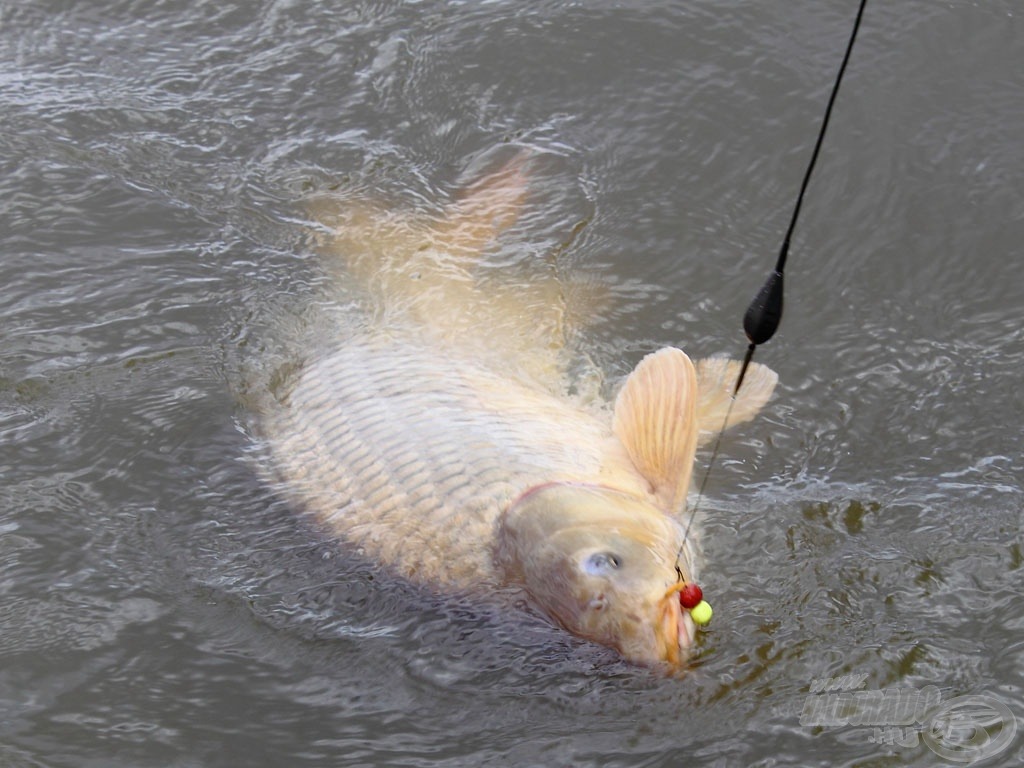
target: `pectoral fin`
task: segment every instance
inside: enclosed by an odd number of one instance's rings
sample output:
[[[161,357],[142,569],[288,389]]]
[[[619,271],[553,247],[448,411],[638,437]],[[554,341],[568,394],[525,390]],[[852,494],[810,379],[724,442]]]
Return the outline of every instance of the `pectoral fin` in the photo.
[[[729,411],[735,384],[742,364],[738,361],[725,358],[710,358],[699,360],[696,367],[699,395],[696,407],[700,433],[699,442],[703,444],[720,431],[753,418],[770,398],[778,379],[777,374],[767,367],[756,363],[751,363],[745,375],[743,383]],[[728,424],[724,421],[729,413]]]
[[[684,503],[694,462],[698,431],[696,416],[698,393],[697,375],[693,364],[687,355],[679,349],[668,347],[645,357],[628,377],[615,402],[613,430],[625,448],[635,467],[651,485],[665,509],[673,513]]]

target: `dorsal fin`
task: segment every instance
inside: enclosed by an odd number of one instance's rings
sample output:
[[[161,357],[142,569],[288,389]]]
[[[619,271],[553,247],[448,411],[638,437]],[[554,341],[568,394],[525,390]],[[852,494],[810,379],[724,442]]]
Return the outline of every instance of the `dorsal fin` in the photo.
[[[528,185],[526,174],[527,153],[521,152],[490,173],[464,188],[456,200],[445,206],[440,215],[397,211],[377,201],[333,195],[318,196],[307,203],[312,219],[321,226],[321,237],[329,252],[342,257],[347,272],[373,291],[386,296],[419,295],[436,286],[464,283],[485,247],[516,220],[525,201]]]
[[[645,357],[630,374],[616,399],[613,420],[613,431],[624,446],[635,467],[650,484],[666,510],[674,514],[685,500],[694,461],[698,429],[696,410],[698,391],[696,371],[688,356],[679,349],[667,347]]]
[[[527,195],[528,183],[525,168],[529,153],[520,152],[497,169],[479,179],[465,188],[453,204],[447,206],[447,218],[437,226],[434,233],[435,243],[447,249],[475,258],[489,243],[517,220]]]
[[[697,416],[700,433],[698,440],[703,444],[720,431],[753,418],[770,398],[778,379],[777,374],[768,367],[755,363],[751,363],[744,377],[743,384],[729,410],[734,387],[742,364],[738,361],[725,358],[709,358],[697,361],[696,371],[699,393],[697,404]],[[725,423],[726,413],[730,419]]]

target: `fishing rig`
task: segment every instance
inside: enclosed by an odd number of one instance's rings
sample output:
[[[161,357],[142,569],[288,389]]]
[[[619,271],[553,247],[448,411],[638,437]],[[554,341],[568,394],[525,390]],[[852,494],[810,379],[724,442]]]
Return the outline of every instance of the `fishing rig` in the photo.
[[[820,152],[842,79],[846,70],[863,16],[867,0],[860,0],[858,9],[844,56],[832,88],[814,147],[797,196],[793,212],[774,268],[746,310],[743,320],[743,328],[749,342],[721,428],[718,433],[698,491],[697,499],[689,516],[676,558],[676,572],[679,582],[669,589],[669,594],[678,590],[682,607],[689,610],[695,623],[703,626],[710,621],[712,612],[699,587],[684,580],[679,562],[693,522],[698,512],[711,471],[717,458],[722,437],[730,418],[733,406],[756,348],[770,340],[781,322],[783,307],[784,270],[794,232],[808,185]]]

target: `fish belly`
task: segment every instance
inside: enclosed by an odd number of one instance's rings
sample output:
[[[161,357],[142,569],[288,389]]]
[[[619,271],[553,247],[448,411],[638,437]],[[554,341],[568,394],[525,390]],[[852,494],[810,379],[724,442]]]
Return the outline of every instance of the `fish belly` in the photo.
[[[286,488],[303,506],[367,556],[416,581],[466,589],[499,580],[493,565],[496,524],[503,510],[526,489],[543,483],[564,480],[600,482],[611,434],[607,424],[567,399],[516,381],[515,377],[486,367],[451,350],[440,350],[409,340],[368,337],[353,339],[308,365],[285,400],[282,411],[268,421],[268,439]]]

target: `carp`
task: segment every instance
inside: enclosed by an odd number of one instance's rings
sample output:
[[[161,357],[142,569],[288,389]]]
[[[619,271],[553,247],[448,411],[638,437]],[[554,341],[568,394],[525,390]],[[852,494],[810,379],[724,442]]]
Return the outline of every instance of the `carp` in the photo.
[[[610,647],[632,662],[683,667],[693,645],[695,628],[673,587],[696,578],[700,560],[695,526],[684,541],[684,511],[697,445],[715,431],[752,418],[770,397],[778,377],[765,366],[753,364],[734,400],[731,392],[739,362],[714,358],[693,363],[683,351],[669,346],[645,357],[625,380],[612,403],[592,403],[566,386],[565,341],[570,317],[562,285],[553,280],[527,296],[482,285],[477,275],[482,252],[516,220],[527,199],[529,156],[518,155],[472,184],[438,216],[403,216],[374,204],[321,201],[315,208],[328,253],[342,265],[341,278],[360,285],[372,306],[364,323],[328,343],[295,374],[289,387],[261,419],[275,469],[287,493],[341,539],[402,577],[437,591],[473,595],[515,586],[534,607],[573,634]]]

